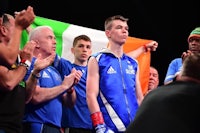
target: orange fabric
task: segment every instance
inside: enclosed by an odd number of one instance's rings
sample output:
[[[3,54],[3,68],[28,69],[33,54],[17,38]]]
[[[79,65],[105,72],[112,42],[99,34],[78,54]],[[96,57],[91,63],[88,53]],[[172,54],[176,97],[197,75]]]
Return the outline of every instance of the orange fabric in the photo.
[[[143,94],[145,94],[148,88],[149,74],[150,68],[150,64],[151,54],[148,50],[148,52],[144,53],[137,58],[139,66],[140,72],[140,80]],[[152,41],[152,40],[143,39],[132,37],[128,37],[128,38],[125,44],[124,45],[124,52],[127,53],[136,49],[139,47]]]

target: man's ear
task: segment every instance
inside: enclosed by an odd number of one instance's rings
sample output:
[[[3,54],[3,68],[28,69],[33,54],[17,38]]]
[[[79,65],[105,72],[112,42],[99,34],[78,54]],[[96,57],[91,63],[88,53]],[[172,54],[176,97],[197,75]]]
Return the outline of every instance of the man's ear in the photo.
[[[110,31],[109,30],[105,30],[105,33],[108,38],[110,38]]]
[[[36,48],[40,49],[38,48],[40,48],[39,41],[37,40],[35,40],[36,44]]]
[[[7,29],[5,26],[1,25],[0,27],[0,31],[3,36],[6,36],[8,30]]]
[[[74,48],[72,46],[71,51],[74,55]]]

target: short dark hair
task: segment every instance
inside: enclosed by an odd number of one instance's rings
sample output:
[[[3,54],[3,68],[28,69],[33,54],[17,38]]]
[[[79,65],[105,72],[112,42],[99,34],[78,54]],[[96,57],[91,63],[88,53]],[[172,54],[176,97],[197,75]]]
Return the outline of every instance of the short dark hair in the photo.
[[[112,28],[112,24],[113,20],[120,20],[126,22],[130,19],[124,17],[120,15],[114,15],[116,16],[112,16],[108,18],[107,18],[104,24],[105,31],[106,30],[108,30]]]
[[[4,25],[8,23],[10,19],[10,17],[14,17],[12,15],[5,13],[4,13],[1,18],[1,22],[0,25]]]
[[[193,54],[185,58],[184,62],[183,60],[183,65],[182,76],[188,76],[194,78],[198,80],[200,80],[200,53],[197,53]]]
[[[80,36],[76,36],[74,39],[73,43],[73,47],[75,47],[78,41],[81,40],[87,41],[91,42],[91,40],[89,36],[85,35],[78,35]]]

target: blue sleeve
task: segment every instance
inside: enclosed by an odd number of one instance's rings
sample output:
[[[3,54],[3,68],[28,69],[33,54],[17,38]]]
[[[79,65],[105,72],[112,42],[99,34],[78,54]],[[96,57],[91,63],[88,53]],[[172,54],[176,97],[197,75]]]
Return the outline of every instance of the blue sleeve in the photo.
[[[177,74],[181,71],[182,65],[182,59],[181,58],[177,58],[173,60],[172,60],[168,67],[167,73],[165,78],[164,83],[171,81],[173,81]]]
[[[63,80],[65,75],[69,75],[71,73],[72,67],[72,63],[69,61],[65,59],[60,57],[57,55],[56,55],[53,65],[59,72]]]

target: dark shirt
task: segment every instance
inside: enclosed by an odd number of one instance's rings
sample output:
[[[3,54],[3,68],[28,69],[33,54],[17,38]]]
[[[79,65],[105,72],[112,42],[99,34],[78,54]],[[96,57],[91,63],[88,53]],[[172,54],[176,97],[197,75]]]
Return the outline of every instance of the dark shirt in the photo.
[[[196,133],[200,131],[199,121],[200,119],[200,84],[189,82],[175,81],[175,82],[168,84],[170,85],[161,86],[147,94],[142,103],[138,111],[134,120],[129,126],[126,131],[126,133]]]
[[[7,133],[21,133],[22,131],[22,120],[24,112],[25,104],[25,88],[20,85],[18,85],[13,89],[15,90],[7,92],[3,91],[0,91],[0,129],[4,130]]]
[[[22,133],[22,119],[24,114],[25,106],[25,98],[26,96],[25,83],[26,82],[22,81],[11,91],[0,91],[0,131],[4,131],[7,133]],[[15,69],[17,65],[15,64],[9,69]]]

